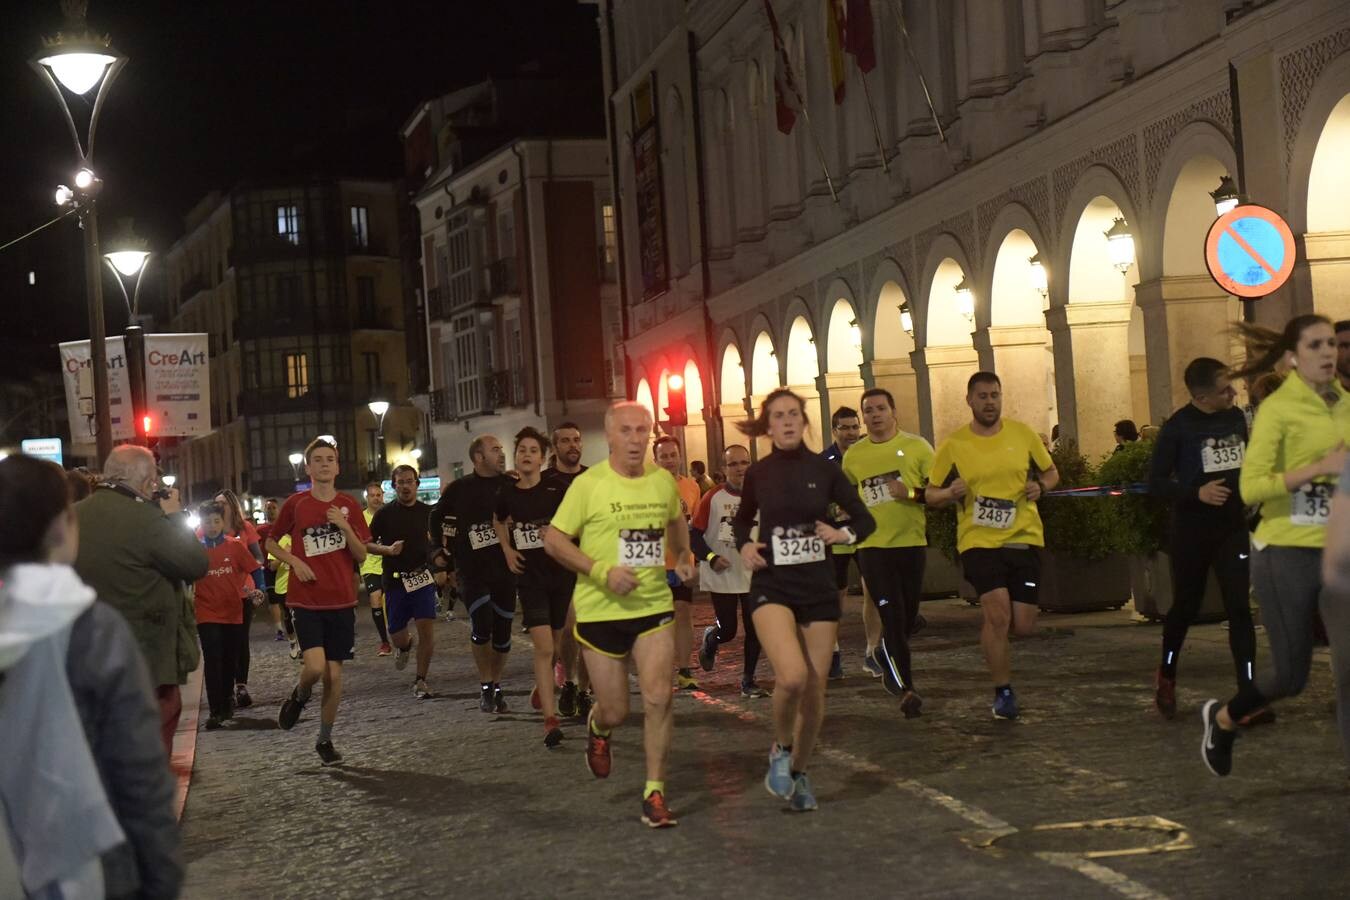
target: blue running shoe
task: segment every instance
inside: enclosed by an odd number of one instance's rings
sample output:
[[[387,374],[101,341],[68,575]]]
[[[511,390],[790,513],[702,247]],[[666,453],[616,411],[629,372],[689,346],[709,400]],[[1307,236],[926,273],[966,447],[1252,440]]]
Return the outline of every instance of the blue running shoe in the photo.
[[[813,811],[817,809],[818,805],[808,778],[804,772],[794,779],[790,799],[789,797],[790,807],[793,811]]]
[[[771,748],[769,756],[769,767],[764,781],[766,789],[773,795],[781,799],[787,800],[791,798],[794,788],[794,781],[791,771],[791,757],[790,752],[784,750],[775,742]]]
[[[1019,714],[1015,695],[1011,687],[996,690],[994,703],[992,708],[993,716],[998,719],[1011,720],[1016,719]]]
[[[831,665],[828,674],[828,680],[840,680],[844,678],[845,674],[842,667],[841,653],[839,650],[835,650],[832,655]]]
[[[871,652],[864,655],[863,667],[866,672],[874,678],[879,678],[883,676],[883,672],[881,664],[876,660],[876,649]]]

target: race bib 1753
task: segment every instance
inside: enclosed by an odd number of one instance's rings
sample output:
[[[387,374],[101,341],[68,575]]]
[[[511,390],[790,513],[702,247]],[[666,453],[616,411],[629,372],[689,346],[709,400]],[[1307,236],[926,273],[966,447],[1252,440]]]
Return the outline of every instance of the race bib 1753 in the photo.
[[[312,558],[345,549],[347,545],[345,532],[336,525],[332,524],[327,524],[306,529],[303,539],[303,549],[307,558]]]

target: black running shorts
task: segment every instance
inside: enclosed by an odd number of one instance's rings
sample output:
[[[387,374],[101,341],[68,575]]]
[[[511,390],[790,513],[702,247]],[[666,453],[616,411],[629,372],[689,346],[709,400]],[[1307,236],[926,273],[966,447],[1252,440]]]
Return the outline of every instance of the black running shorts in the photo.
[[[1040,558],[1038,549],[1029,547],[1015,548],[1005,547],[994,549],[979,548],[968,550],[960,554],[963,575],[981,597],[998,589],[1006,589],[1012,601],[1034,605],[1038,603],[1038,588],[1040,581]]]
[[[368,595],[372,595],[376,592],[383,592],[382,575],[378,573],[367,573],[362,575],[363,582]]]
[[[659,613],[630,619],[575,623],[574,634],[579,642],[589,649],[609,657],[621,659],[628,655],[639,637],[654,633],[671,626],[674,620],[673,611]]]
[[[299,646],[302,652],[315,648],[322,648],[328,662],[339,662],[352,659],[355,642],[355,608],[317,610],[301,608],[292,608],[293,623]]]
[[[567,613],[572,599],[573,585],[569,584],[542,586],[520,585],[517,589],[524,627],[529,628],[547,626],[556,631],[562,629],[566,625]]]
[[[760,592],[754,592],[750,595],[752,611],[766,605],[778,605],[786,607],[793,612],[796,622],[799,626],[821,621],[839,622],[841,615],[841,606],[837,595],[815,601],[792,599]]]

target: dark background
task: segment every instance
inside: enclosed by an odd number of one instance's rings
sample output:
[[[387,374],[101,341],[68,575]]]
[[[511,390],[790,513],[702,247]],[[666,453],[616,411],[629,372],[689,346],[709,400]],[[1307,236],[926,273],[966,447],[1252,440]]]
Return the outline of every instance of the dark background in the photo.
[[[600,52],[594,7],[567,0],[222,0],[89,0],[89,30],[106,35],[129,62],[113,84],[100,116],[93,166],[106,183],[99,200],[101,235],[106,243],[130,217],[137,232],[160,254],[182,233],[182,216],[206,193],[244,180],[313,173],[396,178],[402,174],[399,128],[420,102],[494,75],[509,75],[530,63],[598,79]],[[63,24],[58,0],[6,0],[0,22],[0,244],[57,215],[52,195],[57,183],[70,184],[77,157],[57,101],[27,62]],[[56,367],[56,342],[88,337],[80,231],[74,216],[0,253],[0,367],[11,372],[27,366]],[[126,321],[125,301],[110,278],[104,282],[108,333],[119,333]],[[152,261],[141,298],[151,309],[162,297],[162,265]]]

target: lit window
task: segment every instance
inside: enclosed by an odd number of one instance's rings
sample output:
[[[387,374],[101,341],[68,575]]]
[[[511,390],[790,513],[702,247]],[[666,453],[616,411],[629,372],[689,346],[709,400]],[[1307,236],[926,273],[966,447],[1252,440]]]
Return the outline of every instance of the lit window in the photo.
[[[369,246],[368,217],[368,208],[361,206],[352,206],[350,210],[352,237],[355,248],[364,249]]]
[[[615,219],[615,210],[613,204],[603,204],[602,209],[603,232],[604,242],[604,260],[606,265],[614,265],[617,255],[617,235]]]
[[[276,209],[276,218],[277,234],[293,244],[298,244],[300,238],[298,214],[298,207],[294,205],[279,205]]]
[[[308,375],[307,354],[301,353],[285,354],[286,379],[287,383],[287,397],[292,399],[304,396],[308,391]]]

